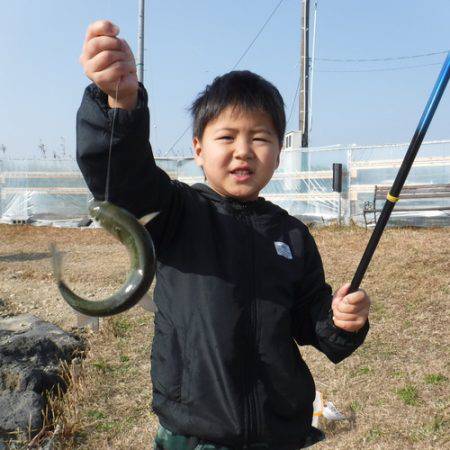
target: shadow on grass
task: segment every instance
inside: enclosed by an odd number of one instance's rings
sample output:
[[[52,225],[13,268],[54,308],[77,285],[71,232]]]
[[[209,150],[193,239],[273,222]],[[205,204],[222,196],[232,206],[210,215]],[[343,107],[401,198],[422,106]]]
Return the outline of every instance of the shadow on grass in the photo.
[[[0,262],[20,262],[27,261],[40,260],[45,259],[51,257],[51,254],[47,252],[38,252],[26,253],[23,252],[19,253],[3,255],[0,255]]]

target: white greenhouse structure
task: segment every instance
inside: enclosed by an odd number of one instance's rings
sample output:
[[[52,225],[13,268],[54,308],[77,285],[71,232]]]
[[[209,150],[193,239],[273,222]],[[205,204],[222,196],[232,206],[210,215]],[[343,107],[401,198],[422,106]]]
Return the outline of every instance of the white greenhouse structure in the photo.
[[[329,223],[341,219],[342,222],[364,224],[363,211],[365,203],[373,200],[375,186],[388,186],[392,184],[409,144],[400,144],[369,146],[335,146],[319,148],[298,148],[296,132],[286,134],[285,147],[282,151],[280,165],[273,178],[263,191],[262,196],[286,209],[291,214],[299,217],[305,222]],[[8,223],[32,223],[37,225],[76,226],[86,222],[88,215],[87,207],[90,195],[75,160],[47,159],[1,159],[0,164],[0,221]],[[405,185],[441,185],[450,183],[450,140],[423,142]],[[450,226],[450,197],[401,200],[398,204],[412,211],[393,213],[389,224],[419,226]],[[203,182],[203,175],[192,158],[156,158],[157,163],[172,177],[189,184]],[[343,168],[343,184],[342,193],[334,192],[332,188],[333,173],[332,168],[333,163],[341,163]],[[414,207],[423,210],[422,206],[437,209],[413,211]]]

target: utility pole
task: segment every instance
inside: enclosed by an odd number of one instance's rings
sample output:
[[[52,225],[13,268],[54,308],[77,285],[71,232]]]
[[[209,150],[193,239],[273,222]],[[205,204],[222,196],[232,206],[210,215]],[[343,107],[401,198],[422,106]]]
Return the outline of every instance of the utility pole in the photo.
[[[143,83],[144,54],[144,27],[145,5],[145,0],[139,0],[139,8],[138,31],[138,46],[137,65],[136,63],[137,69],[137,75],[139,82]]]
[[[301,86],[299,98],[299,130],[301,133],[301,147],[308,147],[308,133],[309,123],[308,125],[309,117],[308,105],[309,97],[309,74],[310,70],[309,49],[309,13],[310,9],[309,0],[301,0],[302,6],[302,24],[301,28],[302,32],[301,49],[300,73],[301,79]]]
[[[145,12],[145,0],[139,0],[139,7],[138,30],[138,54],[136,68],[137,66],[137,73],[138,81],[142,83],[144,82],[144,34]],[[151,114],[149,120],[149,125],[151,125]],[[151,131],[151,126],[149,126],[149,131]]]

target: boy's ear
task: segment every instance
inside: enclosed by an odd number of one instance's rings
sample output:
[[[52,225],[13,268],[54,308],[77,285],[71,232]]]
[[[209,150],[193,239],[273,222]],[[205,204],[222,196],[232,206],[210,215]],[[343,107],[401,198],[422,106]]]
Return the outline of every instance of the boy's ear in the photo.
[[[192,143],[194,151],[194,158],[197,165],[201,167],[203,166],[202,147],[200,140],[196,137],[194,137]]]

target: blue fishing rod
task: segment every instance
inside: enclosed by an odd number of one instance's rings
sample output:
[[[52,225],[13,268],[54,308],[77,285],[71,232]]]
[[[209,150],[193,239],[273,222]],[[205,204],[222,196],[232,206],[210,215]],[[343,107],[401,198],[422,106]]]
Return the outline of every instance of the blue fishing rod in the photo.
[[[364,253],[353,278],[350,287],[350,292],[354,292],[358,289],[373,255],[393,209],[400,196],[401,191],[432,119],[436,109],[447,85],[450,75],[450,52],[449,52],[427,103],[424,111],[420,120],[394,182],[388,194],[385,203],[375,227]]]

